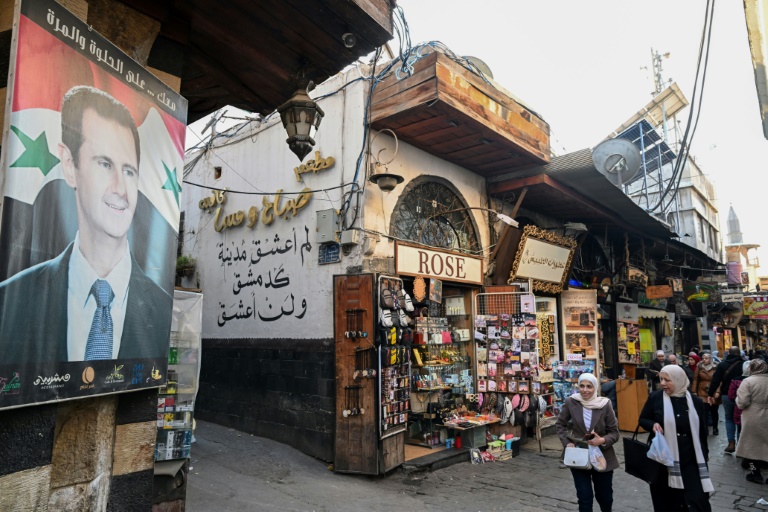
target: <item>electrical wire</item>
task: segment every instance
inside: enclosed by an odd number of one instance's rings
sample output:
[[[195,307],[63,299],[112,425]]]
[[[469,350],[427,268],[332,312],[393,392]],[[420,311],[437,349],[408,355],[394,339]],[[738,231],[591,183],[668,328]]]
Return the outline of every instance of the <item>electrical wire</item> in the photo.
[[[699,120],[706,76],[711,38],[715,0],[707,0],[704,23],[698,54],[697,65],[689,114],[678,155],[672,175],[667,185],[662,192],[660,188],[660,196],[657,203],[652,207],[648,208],[649,211],[657,211],[661,206],[661,212],[665,211],[664,200],[674,188],[671,198],[676,196],[683,174],[684,165],[687,160],[690,148]],[[693,132],[690,130],[693,122]],[[702,70],[702,56],[704,65]],[[671,205],[672,198],[667,206]],[[695,115],[696,121],[692,122]],[[698,95],[698,104],[696,102]],[[694,108],[695,102],[697,106]]]

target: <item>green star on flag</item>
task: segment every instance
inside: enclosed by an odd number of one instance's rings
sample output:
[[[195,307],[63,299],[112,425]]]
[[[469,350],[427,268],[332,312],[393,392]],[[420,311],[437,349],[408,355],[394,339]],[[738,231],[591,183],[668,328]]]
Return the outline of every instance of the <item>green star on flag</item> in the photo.
[[[10,167],[36,167],[40,169],[44,176],[45,176],[61,161],[49,151],[45,130],[34,140],[23,132],[13,124],[10,128],[16,135],[24,146],[25,150],[21,155]]]
[[[161,189],[170,190],[174,195],[177,205],[179,205],[179,195],[181,191],[181,187],[178,182],[177,177],[176,169],[170,170],[169,169],[164,162],[162,162],[167,178],[165,183]]]

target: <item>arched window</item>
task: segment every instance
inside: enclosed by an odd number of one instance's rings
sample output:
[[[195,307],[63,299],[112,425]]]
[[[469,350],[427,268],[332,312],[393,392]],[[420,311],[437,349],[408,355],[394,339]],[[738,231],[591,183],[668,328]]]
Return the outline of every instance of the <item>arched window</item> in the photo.
[[[392,236],[402,239],[409,240],[427,245],[476,254],[481,252],[474,224],[469,210],[461,210],[467,207],[459,195],[446,185],[433,181],[415,181],[402,194],[392,215]]]

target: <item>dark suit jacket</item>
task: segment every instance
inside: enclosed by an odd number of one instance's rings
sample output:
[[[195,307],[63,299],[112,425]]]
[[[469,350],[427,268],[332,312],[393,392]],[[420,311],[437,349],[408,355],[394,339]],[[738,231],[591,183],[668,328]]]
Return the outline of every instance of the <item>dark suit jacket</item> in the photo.
[[[29,268],[0,284],[0,361],[7,364],[14,363],[59,362],[67,360],[67,343],[68,265],[74,244],[70,244],[58,257]],[[169,333],[172,311],[172,297],[144,274],[132,255],[132,269],[129,284],[129,291],[120,350],[117,358],[128,359],[167,357]]]
[[[620,467],[613,446],[620,438],[617,420],[610,401],[604,408],[592,410],[592,417],[590,431],[594,430],[598,434],[605,439],[605,446],[599,446],[607,462],[607,472]],[[564,403],[556,424],[557,433],[564,447],[571,441],[566,437],[570,436],[579,441],[588,433],[583,418],[583,405],[569,396]]]

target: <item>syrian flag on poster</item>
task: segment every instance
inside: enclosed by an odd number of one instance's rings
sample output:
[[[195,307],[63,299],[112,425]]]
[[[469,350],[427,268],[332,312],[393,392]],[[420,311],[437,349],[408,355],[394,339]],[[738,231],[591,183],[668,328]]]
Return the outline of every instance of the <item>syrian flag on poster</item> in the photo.
[[[18,47],[15,57],[9,125],[4,150],[5,197],[33,206],[41,191],[51,182],[64,179],[60,159],[59,146],[61,142],[61,105],[64,94],[73,87],[81,85],[90,86],[108,93],[128,108],[137,126],[140,141],[139,192],[144,195],[173,230],[178,229],[186,124],[187,101],[155,77],[53,0],[22,1],[18,30]]]

